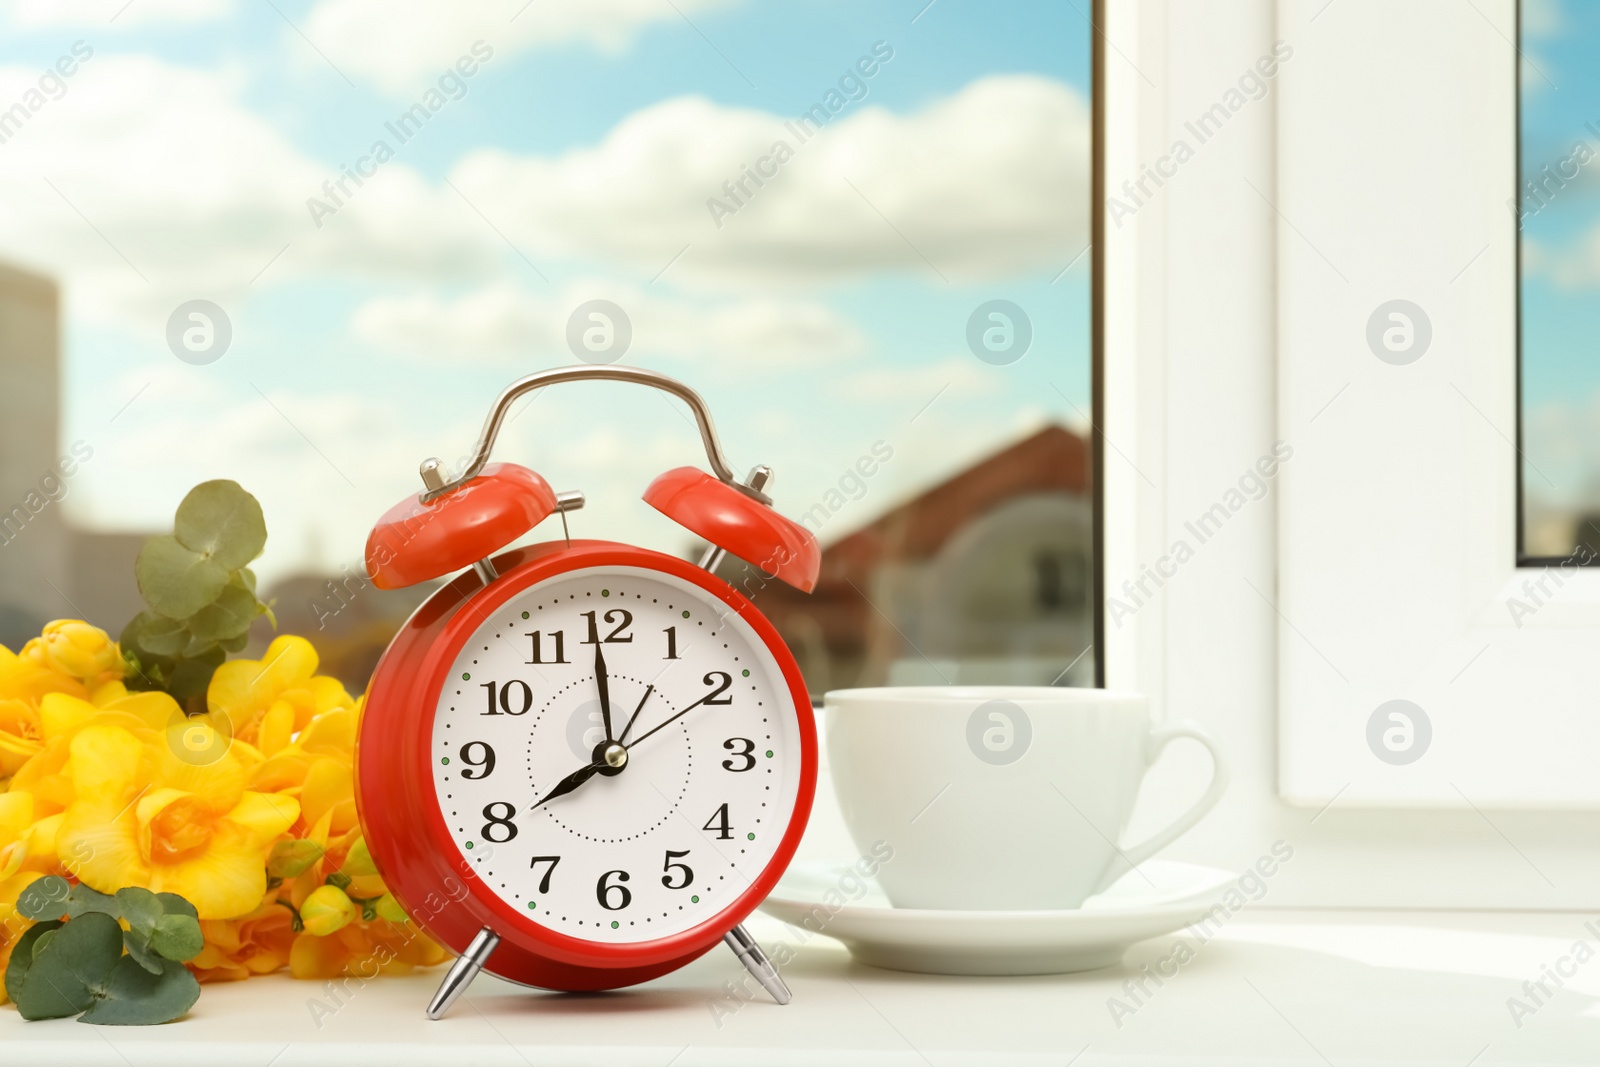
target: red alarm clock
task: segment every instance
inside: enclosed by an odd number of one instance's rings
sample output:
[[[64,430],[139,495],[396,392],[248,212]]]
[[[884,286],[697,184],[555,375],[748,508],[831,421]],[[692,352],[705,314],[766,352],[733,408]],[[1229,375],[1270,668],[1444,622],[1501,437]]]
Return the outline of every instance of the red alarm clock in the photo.
[[[708,411],[697,393],[669,376],[638,368],[582,366],[543,371],[517,381],[500,394],[464,473],[448,483],[438,459],[422,463],[423,491],[386,512],[368,539],[365,562],[378,588],[397,588],[458,572],[414,613],[383,654],[369,686],[356,751],[358,805],[368,849],[392,894],[426,933],[459,955],[427,1010],[438,1019],[482,968],[513,982],[552,990],[597,990],[631,985],[668,973],[726,941],[780,1004],[790,993],[741,923],[772,889],[795,852],[812,806],[817,770],[816,734],[808,693],[794,658],[770,622],[740,592],[712,573],[724,550],[807,592],[816,584],[820,556],[810,532],[773,511],[763,490],[771,471],[760,466],[741,484],[725,461]],[[660,388],[686,401],[696,418],[713,474],[686,466],[661,475],[645,490],[645,501],[711,543],[700,565],[620,542],[568,539],[506,549],[543,520],[583,505],[582,493],[557,494],[531,469],[487,460],[513,401],[542,387],[583,379],[615,380]]]

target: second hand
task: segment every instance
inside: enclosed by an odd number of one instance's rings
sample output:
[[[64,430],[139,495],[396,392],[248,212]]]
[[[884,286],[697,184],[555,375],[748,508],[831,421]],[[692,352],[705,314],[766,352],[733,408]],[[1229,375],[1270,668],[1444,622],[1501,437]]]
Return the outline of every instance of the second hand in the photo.
[[[647,688],[637,707],[631,715],[616,743],[626,745],[627,735],[653,690],[653,682]]]

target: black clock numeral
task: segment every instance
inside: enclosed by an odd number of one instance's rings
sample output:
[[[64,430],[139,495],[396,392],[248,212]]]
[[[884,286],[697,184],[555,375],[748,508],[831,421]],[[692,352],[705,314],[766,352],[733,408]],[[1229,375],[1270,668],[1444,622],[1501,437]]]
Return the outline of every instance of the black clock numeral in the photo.
[[[549,634],[554,648],[554,659],[549,660],[543,659],[543,632],[537,630],[524,634],[531,639],[532,658],[526,663],[539,665],[548,664],[565,664],[569,662],[565,657],[564,650],[564,631],[554,631]]]
[[[707,673],[703,679],[703,684],[717,686],[707,695],[698,702],[707,705],[731,705],[733,701],[732,695],[724,696],[730,688],[732,683],[732,678],[730,674],[721,671]]]
[[[670,660],[674,660],[679,658],[677,651],[676,626],[669,626],[663,631],[666,635],[667,639],[667,653],[664,658]]]
[[[506,714],[514,716],[525,714],[531,707],[534,698],[529,684],[521,679],[514,679],[502,685],[494,682],[481,683],[481,687],[486,689],[488,708],[482,714],[491,715]],[[513,711],[512,687],[515,687],[520,707]],[[498,709],[496,696],[498,688]]]
[[[690,885],[694,877],[694,872],[687,864],[672,862],[676,859],[680,859],[689,855],[689,851],[676,851],[666,850],[663,870],[666,872],[661,879],[662,884],[669,889],[684,889]],[[673,884],[673,870],[678,870],[682,872],[682,881],[677,884]]]
[[[461,771],[461,778],[469,780],[480,780],[488,777],[494,770],[496,759],[493,748],[487,742],[475,741],[463,745],[459,753],[461,761],[470,768],[481,768],[480,772],[475,774],[469,769]],[[481,757],[474,758],[474,750],[481,750]]]
[[[732,836],[727,803],[723,803],[716,810],[702,829],[707,830],[714,830],[718,832],[717,839],[722,840],[731,840]]]
[[[597,900],[603,908],[613,911],[624,909],[631,903],[632,895],[625,885],[617,884],[629,880],[629,874],[621,870],[607,872],[600,877],[596,890]],[[609,881],[615,875],[619,883],[610,883]],[[613,901],[619,898],[619,902],[613,904]]]
[[[625,609],[615,608],[606,611],[603,617],[605,623],[617,623],[604,639],[604,643],[632,643],[633,635],[619,636],[632,625],[633,618],[632,613]],[[598,633],[598,628],[595,610],[581,613],[588,621],[588,636],[582,643],[592,645],[601,643]],[[619,616],[621,621],[615,621]]]
[[[735,766],[732,758],[721,761],[723,769],[737,773],[751,770],[755,765],[756,761],[753,755],[754,743],[749,739],[736,737],[723,741],[723,747],[733,752],[733,757],[744,761],[742,766]],[[736,745],[743,745],[742,751],[736,749]]]
[[[512,820],[516,812],[515,806],[509,802],[502,801],[489,803],[482,809],[482,815],[487,821],[481,831],[481,835],[489,842],[498,844],[508,842],[517,836],[518,828]],[[504,831],[504,836],[496,836],[496,827]],[[497,809],[503,810],[503,814],[497,814]]]
[[[541,863],[549,863],[549,867],[545,872],[539,883],[539,893],[546,894],[550,892],[550,882],[553,872],[562,857],[556,856],[533,856],[530,862],[530,870],[534,869]]]

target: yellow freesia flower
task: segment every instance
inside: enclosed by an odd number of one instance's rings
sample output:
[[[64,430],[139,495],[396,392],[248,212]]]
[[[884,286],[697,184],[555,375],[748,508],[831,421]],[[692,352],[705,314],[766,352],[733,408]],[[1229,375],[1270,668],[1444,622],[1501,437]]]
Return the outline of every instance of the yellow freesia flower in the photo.
[[[252,762],[260,757],[251,746],[233,742],[205,761],[188,759],[184,731],[213,729],[207,725],[175,724],[152,740],[143,740],[125,726],[96,723],[81,727],[71,739],[67,768],[75,796],[63,816],[56,843],[64,863],[79,880],[102,893],[133,885],[180,894],[194,904],[201,919],[224,919],[247,914],[259,905],[266,890],[265,861],[273,842],[296,822],[301,808],[295,798],[246,790]],[[209,751],[215,739],[201,738]]]
[[[47,694],[62,693],[84,698],[89,694],[83,683],[74,677],[39,665],[32,657],[23,658],[0,645],[0,780],[14,775],[25,762],[40,751],[43,743],[39,712],[40,703]]]
[[[173,724],[185,722],[181,708],[169,695],[159,692],[129,693],[119,681],[102,685],[89,700],[63,692],[46,693],[40,701],[37,719],[41,743],[35,755],[17,771],[10,785],[11,792],[24,791],[34,794],[38,817],[60,812],[73,802],[73,789],[67,766],[71,742],[78,732],[89,725],[116,725],[147,741],[161,737]]]
[[[0,780],[11,777],[30,759],[42,749],[37,708],[22,700],[0,698]],[[0,653],[7,651],[0,647]]]
[[[274,639],[262,660],[232,660],[218,667],[208,687],[207,706],[216,726],[243,740],[256,744],[269,756],[287,746],[295,734],[303,730],[318,713],[353,706],[354,702],[337,678],[315,675],[319,661],[313,646],[302,637],[282,635]]]
[[[343,890],[333,885],[322,885],[311,892],[299,910],[305,931],[319,937],[335,933],[360,917],[360,910]]]
[[[107,682],[122,679],[126,667],[117,645],[105,631],[80,620],[58,620],[48,624],[39,637],[26,642],[19,657],[37,666],[75,679],[92,691]]]
[[[188,963],[201,982],[239,980],[258,974],[273,973],[288,965],[291,947],[296,935],[293,926],[294,915],[290,910],[269,897],[256,911],[241,919],[227,920],[206,920],[201,923],[205,944],[200,954]]]
[[[0,793],[0,973],[4,973],[13,944],[30,923],[16,913],[16,903],[21,892],[34,880],[42,876],[38,871],[28,869],[28,846],[33,818],[33,801],[29,794]],[[5,993],[0,989],[0,1004],[6,1001]]]
[[[392,975],[410,974],[416,967],[431,967],[449,958],[449,954],[414,926],[381,920],[350,924],[325,938],[302,932],[295,938],[290,952],[290,969],[294,977],[302,979],[327,979],[343,976],[371,978],[379,974]]]
[[[252,774],[251,788],[298,797],[301,806],[305,833],[299,834],[327,848],[332,838],[347,834],[359,826],[354,796],[353,753],[360,708],[339,707],[319,713],[313,717],[292,743],[271,754]]]

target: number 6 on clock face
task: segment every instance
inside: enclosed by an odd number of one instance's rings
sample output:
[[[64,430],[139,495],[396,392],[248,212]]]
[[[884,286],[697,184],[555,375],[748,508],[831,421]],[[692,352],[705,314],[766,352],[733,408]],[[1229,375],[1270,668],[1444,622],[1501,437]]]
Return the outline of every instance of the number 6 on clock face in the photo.
[[[700,583],[658,569],[624,566],[574,568],[532,585],[487,612],[451,661],[434,710],[428,748],[435,800],[463,869],[525,922],[553,934],[620,947],[671,938],[710,922],[744,896],[775,858],[791,828],[803,780],[801,727],[791,679],[751,622]],[[602,762],[608,743],[624,752],[620,767]]]

